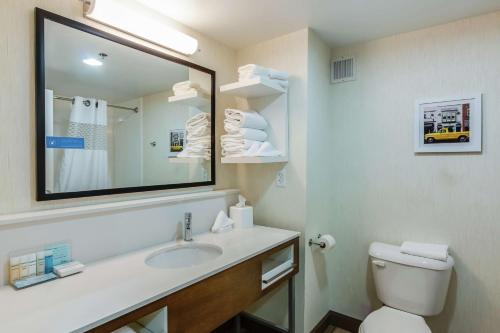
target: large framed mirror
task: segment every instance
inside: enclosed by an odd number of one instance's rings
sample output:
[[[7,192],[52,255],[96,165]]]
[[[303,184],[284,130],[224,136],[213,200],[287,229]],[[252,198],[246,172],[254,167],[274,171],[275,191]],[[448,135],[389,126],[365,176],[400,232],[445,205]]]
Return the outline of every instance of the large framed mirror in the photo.
[[[52,13],[36,8],[36,119],[37,141],[37,200],[47,200],[211,185],[215,184],[215,71],[203,67]]]

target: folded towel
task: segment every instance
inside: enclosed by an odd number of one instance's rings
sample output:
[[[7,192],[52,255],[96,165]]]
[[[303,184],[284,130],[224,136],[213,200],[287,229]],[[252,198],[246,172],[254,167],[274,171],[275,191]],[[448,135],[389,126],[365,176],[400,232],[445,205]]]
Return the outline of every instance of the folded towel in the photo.
[[[210,124],[210,119],[211,117],[209,113],[202,112],[200,113],[199,113],[187,120],[186,125],[186,129],[189,133],[189,131],[199,130],[200,127],[210,127],[211,123]]]
[[[227,157],[228,156],[234,157],[245,156],[255,156],[258,150],[263,143],[259,141],[245,140],[247,141],[245,145],[228,144],[227,142],[222,144],[222,155]]]
[[[448,255],[448,245],[422,243],[406,241],[401,245],[401,251],[402,253],[421,257],[443,261],[447,261]]]
[[[211,158],[211,150],[204,150],[200,152],[198,152],[192,151],[188,149],[185,149],[177,155],[177,157],[188,158],[202,158],[206,160],[210,160]]]
[[[244,77],[247,75],[255,75],[266,76],[271,79],[282,80],[286,81],[289,77],[288,73],[278,71],[274,69],[261,66],[254,64],[248,64],[238,68],[239,75]]]
[[[270,79],[279,80],[285,81],[289,79],[289,75],[285,72],[281,72],[274,69],[261,66],[253,64],[248,64],[238,68],[239,78],[240,76],[240,81],[245,80],[243,79],[248,79],[253,76],[257,76],[266,77]]]
[[[245,150],[251,147],[253,143],[260,142],[258,141],[243,139],[227,138],[226,139],[224,134],[222,137],[221,135],[221,144],[223,148],[232,149],[240,149]]]
[[[247,128],[241,128],[236,132],[232,132],[225,135],[224,137],[228,138],[229,137],[236,139],[244,139],[258,141],[264,142],[267,138],[267,133],[264,131],[255,129]]]
[[[230,218],[227,215],[222,209],[218,214],[213,225],[211,229],[212,232],[217,233],[224,232],[232,230],[232,229],[234,225],[234,221]]]
[[[237,131],[241,127],[260,129],[261,130],[267,128],[267,121],[258,112],[252,111],[243,111],[235,109],[225,109],[224,113],[226,117],[224,120],[224,125],[228,125],[229,127],[233,129],[232,131]],[[228,133],[232,130],[226,130]]]
[[[180,92],[187,91],[191,89],[198,89],[199,87],[199,85],[190,81],[185,81],[176,83],[172,86],[172,89],[175,93],[176,91]]]
[[[280,151],[275,148],[270,142],[267,141],[263,143],[262,144],[259,148],[255,156],[278,156],[282,155]]]

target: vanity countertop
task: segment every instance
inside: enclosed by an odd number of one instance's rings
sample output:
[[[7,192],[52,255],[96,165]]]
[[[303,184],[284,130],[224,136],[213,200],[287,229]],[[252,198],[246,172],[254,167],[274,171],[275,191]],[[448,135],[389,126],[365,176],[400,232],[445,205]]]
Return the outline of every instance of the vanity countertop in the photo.
[[[167,243],[89,264],[83,273],[49,282],[22,290],[16,290],[10,286],[0,288],[0,322],[2,332],[49,332],[54,333],[83,332],[173,293],[299,236],[299,232],[259,226],[249,229],[237,229],[227,233],[217,234],[209,233],[194,235],[194,242],[213,244],[223,248],[223,254],[213,260],[196,266],[173,269],[160,269],[151,267],[145,264],[145,258],[156,250],[184,242],[176,241]]]

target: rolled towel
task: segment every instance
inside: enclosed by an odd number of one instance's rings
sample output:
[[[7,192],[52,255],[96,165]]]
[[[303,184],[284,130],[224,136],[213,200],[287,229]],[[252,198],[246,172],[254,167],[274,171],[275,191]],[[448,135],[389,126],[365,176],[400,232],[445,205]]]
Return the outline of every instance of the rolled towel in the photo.
[[[236,109],[225,109],[225,119],[224,123],[232,126],[249,128],[260,129],[264,129],[268,126],[267,122],[264,117],[257,112],[251,110],[249,111],[244,111]]]
[[[448,251],[449,245],[435,244],[421,243],[408,241],[402,242],[401,249],[400,249],[402,253],[421,257],[443,261],[447,261],[448,257]]]

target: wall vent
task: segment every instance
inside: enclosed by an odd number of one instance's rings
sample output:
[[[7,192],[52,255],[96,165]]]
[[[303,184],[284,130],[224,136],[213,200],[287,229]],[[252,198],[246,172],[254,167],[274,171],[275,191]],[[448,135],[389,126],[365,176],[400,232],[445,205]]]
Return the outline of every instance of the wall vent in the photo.
[[[340,57],[332,60],[331,67],[331,83],[337,83],[355,80],[355,61],[354,57]]]

